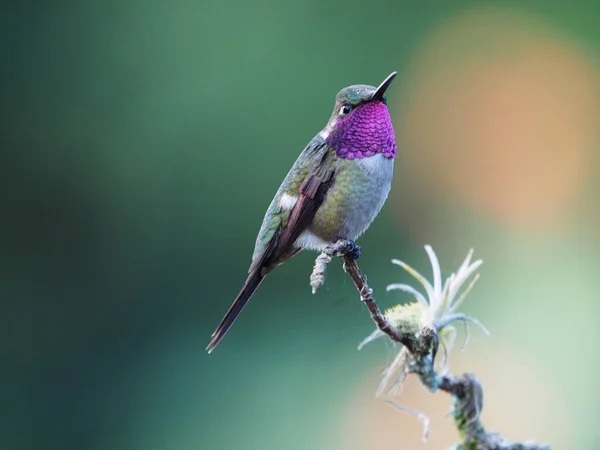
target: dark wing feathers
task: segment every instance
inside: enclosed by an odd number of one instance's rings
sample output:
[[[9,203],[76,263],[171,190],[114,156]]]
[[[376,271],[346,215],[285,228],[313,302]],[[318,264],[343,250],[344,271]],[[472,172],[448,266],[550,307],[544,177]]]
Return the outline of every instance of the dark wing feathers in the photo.
[[[273,265],[277,265],[281,263],[281,257],[286,257],[289,251],[302,232],[308,228],[316,213],[323,202],[327,193],[333,182],[333,170],[311,170],[301,186],[298,201],[292,210],[287,224],[281,229],[277,235],[272,249],[264,263],[267,268]]]
[[[333,183],[336,166],[333,151],[325,146],[321,141],[313,141],[304,151],[280,187],[278,194],[291,192],[296,195],[294,187],[298,182],[298,200],[290,212],[275,211],[278,206],[275,200],[271,203],[257,239],[257,246],[247,280],[225,316],[213,334],[207,348],[208,352],[212,352],[225,335],[237,317],[269,271],[290,258],[300,251],[294,244],[302,232],[307,229],[326,196],[329,189]],[[273,222],[273,213],[279,214]],[[302,176],[302,181],[297,177]]]
[[[313,141],[304,150],[282,183],[275,198],[269,207],[258,236],[252,262],[249,273],[261,266],[261,272],[266,273],[279,264],[290,258],[297,253],[292,247],[298,237],[308,226],[322,202],[333,180],[335,162],[330,149],[321,141]],[[281,211],[276,201],[285,193],[299,197],[292,211]]]

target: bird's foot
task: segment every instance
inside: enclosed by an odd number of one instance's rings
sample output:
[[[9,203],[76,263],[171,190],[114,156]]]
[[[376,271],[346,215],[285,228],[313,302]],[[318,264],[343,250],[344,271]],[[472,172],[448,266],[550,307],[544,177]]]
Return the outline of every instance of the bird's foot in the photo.
[[[352,259],[357,259],[359,258],[361,254],[361,250],[359,246],[353,241],[351,240],[347,240],[346,243],[345,249],[345,253],[349,255]]]
[[[349,255],[353,259],[359,259],[361,252],[360,248],[354,241],[346,239],[340,239],[335,243],[325,248],[323,252],[331,257],[342,257],[345,255]]]

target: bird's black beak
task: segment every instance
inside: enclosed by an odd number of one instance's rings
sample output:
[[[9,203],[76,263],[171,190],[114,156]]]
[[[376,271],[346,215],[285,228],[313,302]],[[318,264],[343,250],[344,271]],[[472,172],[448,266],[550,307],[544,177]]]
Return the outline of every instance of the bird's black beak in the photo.
[[[397,74],[397,73],[398,72],[394,71],[378,86],[375,92],[371,97],[371,101],[382,101],[383,97],[384,94],[391,83]]]

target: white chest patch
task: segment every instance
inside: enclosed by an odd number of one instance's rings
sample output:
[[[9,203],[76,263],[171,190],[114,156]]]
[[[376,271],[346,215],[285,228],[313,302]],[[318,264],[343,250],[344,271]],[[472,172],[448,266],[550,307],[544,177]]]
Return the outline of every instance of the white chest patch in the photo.
[[[331,243],[325,241],[312,233],[311,231],[305,230],[300,235],[296,241],[295,244],[296,247],[310,250],[320,251],[324,249],[324,248]]]
[[[280,199],[279,202],[279,207],[283,210],[290,210],[294,207],[298,200],[298,197],[284,193]]]
[[[382,169],[384,165],[390,162],[386,159],[382,153],[375,154],[377,155],[356,160],[358,164],[363,170],[367,175],[371,175],[377,172]]]

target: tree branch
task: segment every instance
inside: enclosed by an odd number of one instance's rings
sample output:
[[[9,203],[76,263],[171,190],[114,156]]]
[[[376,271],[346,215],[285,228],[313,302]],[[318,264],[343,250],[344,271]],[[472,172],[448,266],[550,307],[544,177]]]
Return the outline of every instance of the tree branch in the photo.
[[[326,266],[334,256],[342,258],[344,270],[351,278],[370,314],[378,329],[394,341],[403,344],[409,352],[408,372],[417,375],[425,387],[432,392],[440,390],[446,392],[452,397],[453,403],[452,414],[462,442],[454,447],[454,450],[550,450],[549,446],[538,444],[534,442],[520,443],[512,443],[504,438],[499,433],[486,431],[480,419],[483,406],[483,387],[473,374],[464,374],[458,377],[447,374],[441,375],[436,371],[434,363],[439,341],[438,331],[445,326],[442,320],[432,328],[424,327],[418,335],[407,332],[401,332],[391,324],[381,311],[373,295],[373,290],[369,287],[363,274],[356,263],[356,255],[361,252],[352,241],[340,240],[335,244],[326,248],[317,259],[311,278],[311,284],[314,293],[318,287],[323,285]],[[394,405],[401,410],[406,409]]]
[[[344,270],[351,278],[360,295],[361,300],[367,308],[373,321],[374,321],[378,329],[387,335],[392,340],[403,344],[410,350],[416,351],[413,344],[413,337],[408,333],[401,334],[394,328],[393,328],[379,308],[379,307],[373,296],[373,291],[368,285],[365,277],[360,270],[355,260],[351,258],[347,253],[342,257],[344,262]]]

